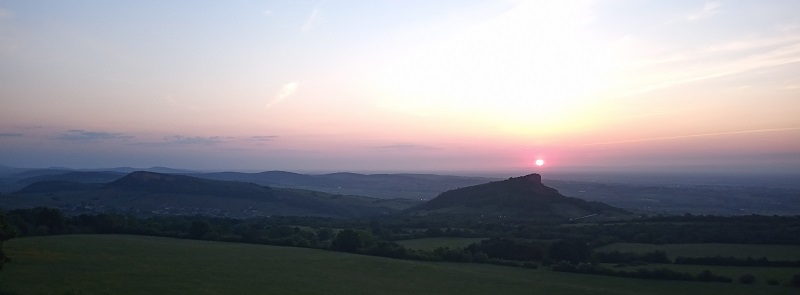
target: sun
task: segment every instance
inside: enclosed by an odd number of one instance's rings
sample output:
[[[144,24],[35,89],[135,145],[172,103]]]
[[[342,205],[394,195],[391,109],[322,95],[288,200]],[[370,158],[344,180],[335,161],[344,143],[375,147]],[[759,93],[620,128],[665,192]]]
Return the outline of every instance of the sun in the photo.
[[[541,166],[544,165],[544,160],[540,159],[537,159],[535,162],[535,163],[537,166]]]

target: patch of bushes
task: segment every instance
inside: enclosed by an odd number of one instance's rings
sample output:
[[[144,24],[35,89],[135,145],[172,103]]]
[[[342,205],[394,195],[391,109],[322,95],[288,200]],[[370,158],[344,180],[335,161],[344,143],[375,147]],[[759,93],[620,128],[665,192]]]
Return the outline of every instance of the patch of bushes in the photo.
[[[755,283],[756,279],[754,275],[747,273],[739,277],[739,279],[738,279],[741,284],[751,284]]]
[[[675,259],[674,263],[677,264],[706,265],[729,266],[745,266],[768,267],[800,267],[800,261],[771,261],[764,257],[759,258],[761,259],[756,259],[749,257],[745,259],[741,259],[729,256],[729,257],[716,256],[710,257],[684,257],[680,256]]]
[[[697,275],[692,275],[688,273],[677,272],[666,268],[660,268],[652,269],[640,268],[635,271],[627,271],[621,270],[617,271],[594,264],[585,263],[573,264],[567,261],[562,261],[552,266],[552,270],[557,271],[601,275],[634,278],[660,280],[675,280],[692,281],[715,282],[722,282],[729,283],[733,281],[732,278],[713,274],[710,270],[705,270]]]
[[[797,288],[800,288],[800,274],[796,274],[798,275],[794,275],[790,282],[790,286]]]

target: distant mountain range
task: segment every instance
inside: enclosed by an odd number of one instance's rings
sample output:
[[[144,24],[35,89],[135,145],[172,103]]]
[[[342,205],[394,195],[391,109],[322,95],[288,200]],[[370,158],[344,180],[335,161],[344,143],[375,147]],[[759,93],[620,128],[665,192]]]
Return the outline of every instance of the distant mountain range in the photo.
[[[183,175],[136,171],[106,183],[79,182],[74,180],[101,180],[113,176],[117,172],[70,172],[53,175],[52,180],[44,180],[33,183],[14,193],[0,196],[0,206],[8,208],[23,208],[39,206],[58,207],[70,214],[108,212],[142,215],[190,215],[197,214],[226,217],[248,217],[278,215],[291,216],[318,216],[348,218],[400,214],[416,216],[426,215],[483,216],[535,219],[568,219],[583,218],[597,215],[610,216],[623,215],[625,211],[605,204],[566,197],[541,183],[541,175],[535,174],[450,190],[425,203],[406,199],[384,199],[336,194],[299,189],[270,187],[247,182],[216,180]],[[298,184],[308,181],[309,176],[284,172],[264,172],[257,176]],[[324,176],[339,183],[355,182],[365,176],[351,173],[338,173]],[[418,178],[429,181],[431,176],[405,175],[401,177]],[[393,179],[391,175],[380,175],[372,177]]]
[[[601,182],[602,178],[589,177],[586,181],[574,180],[582,177],[559,174],[548,174],[545,182],[565,196],[578,197],[585,200],[600,202],[646,214],[704,214],[727,215],[758,214],[800,215],[800,189],[788,187],[771,187],[744,185],[631,184],[608,182]],[[144,169],[151,172],[177,174],[207,179],[253,183],[273,188],[290,188],[316,191],[336,195],[350,195],[386,199],[404,198],[419,201],[432,199],[443,192],[499,180],[495,178],[471,177],[425,174],[375,174],[335,173],[316,175],[279,171],[269,171],[256,173],[226,172],[207,173],[162,167]],[[43,181],[54,181],[93,184],[106,184],[121,178],[132,172],[136,168],[122,167],[93,170],[80,170],[67,168],[29,169],[0,166],[0,195],[18,191],[32,184]],[[75,191],[80,187],[72,184],[61,183],[62,189]],[[651,181],[670,183],[668,178]],[[610,176],[621,177],[610,171]],[[53,183],[44,186],[58,186]],[[4,204],[0,198],[0,208]]]
[[[8,209],[41,206],[58,207],[72,214],[105,212],[128,213],[140,215],[155,215],[166,214],[189,215],[199,214],[215,216],[236,217],[245,217],[279,215],[294,216],[317,216],[349,218],[391,214],[414,205],[419,202],[406,199],[394,199],[390,200],[365,197],[334,194],[299,189],[281,188],[272,188],[251,183],[211,180],[188,176],[140,171],[131,173],[106,184],[84,183],[71,181],[49,180],[33,183],[14,193],[0,196],[0,206]]]
[[[154,167],[143,171],[162,173],[177,174],[201,178],[228,181],[249,182],[266,186],[305,189],[337,194],[366,196],[386,199],[401,198],[423,200],[430,199],[442,192],[451,189],[489,182],[492,178],[454,176],[427,174],[378,174],[336,173],[317,175],[302,174],[282,171],[269,171],[257,173],[226,172],[203,173],[160,167]],[[52,180],[88,183],[107,183],[122,177],[134,171],[126,171],[134,168],[121,167],[95,171],[72,170],[61,168],[26,170],[0,175],[0,192],[15,191],[35,182]]]
[[[543,184],[539,173],[452,190],[443,193],[432,200],[408,210],[408,214],[416,216],[425,215],[449,215],[483,217],[490,216],[523,219],[545,219],[562,218],[575,219],[596,216],[619,216],[628,213],[624,210],[599,202],[590,202],[580,199],[563,196],[558,191]]]

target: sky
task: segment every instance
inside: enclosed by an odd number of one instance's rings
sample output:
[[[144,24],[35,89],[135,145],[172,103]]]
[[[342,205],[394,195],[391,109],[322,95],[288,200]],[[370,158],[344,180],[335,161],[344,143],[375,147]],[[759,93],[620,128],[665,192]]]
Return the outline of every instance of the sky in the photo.
[[[83,168],[164,166],[199,170],[378,171],[541,171],[565,169],[750,171],[759,172],[800,172],[800,0],[732,1],[584,0],[564,1],[392,0],[260,1],[0,1],[0,165],[19,167],[64,167]]]

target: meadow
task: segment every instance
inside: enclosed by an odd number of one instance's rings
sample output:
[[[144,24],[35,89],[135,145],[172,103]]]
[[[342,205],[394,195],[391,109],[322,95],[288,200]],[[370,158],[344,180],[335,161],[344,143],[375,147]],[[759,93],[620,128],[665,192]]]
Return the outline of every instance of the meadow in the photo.
[[[118,294],[372,294],[692,294],[796,294],[796,290],[785,286],[776,286],[645,280],[555,272],[544,269],[530,269],[478,264],[425,262],[393,259],[311,249],[124,235],[64,235],[13,239],[4,244],[13,261],[5,266],[0,276],[0,291],[11,294]]]

